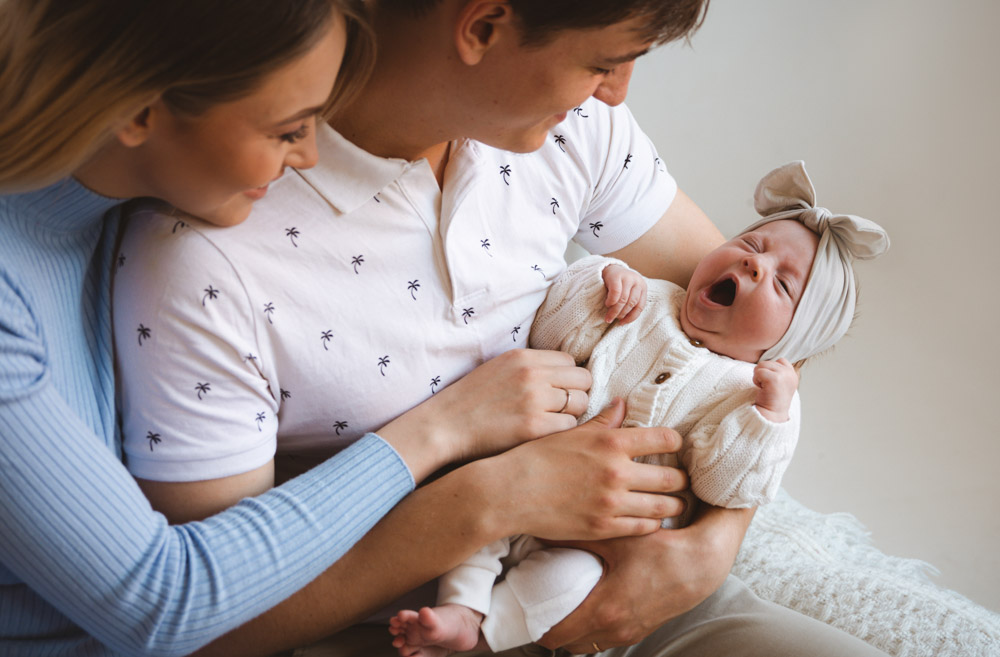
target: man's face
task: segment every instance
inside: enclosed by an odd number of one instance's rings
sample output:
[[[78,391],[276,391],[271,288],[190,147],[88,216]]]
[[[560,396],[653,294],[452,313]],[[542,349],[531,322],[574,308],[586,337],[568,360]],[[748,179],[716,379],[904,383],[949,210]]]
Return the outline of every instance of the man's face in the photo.
[[[651,44],[637,28],[642,26],[638,19],[630,19],[607,27],[561,31],[541,46],[523,46],[515,30],[508,31],[477,67],[470,82],[463,121],[469,126],[466,135],[495,147],[518,152],[529,152],[540,148],[545,141],[549,130],[566,118],[567,113],[592,96],[610,105],[620,104],[625,99],[635,59],[646,52]]]

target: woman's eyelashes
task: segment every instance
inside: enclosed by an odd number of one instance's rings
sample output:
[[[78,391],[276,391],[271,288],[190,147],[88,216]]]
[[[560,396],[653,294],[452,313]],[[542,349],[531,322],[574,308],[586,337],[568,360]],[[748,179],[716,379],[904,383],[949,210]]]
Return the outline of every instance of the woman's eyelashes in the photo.
[[[283,133],[277,137],[282,141],[291,144],[293,144],[305,138],[309,133],[308,124],[302,124],[299,128],[294,131]]]

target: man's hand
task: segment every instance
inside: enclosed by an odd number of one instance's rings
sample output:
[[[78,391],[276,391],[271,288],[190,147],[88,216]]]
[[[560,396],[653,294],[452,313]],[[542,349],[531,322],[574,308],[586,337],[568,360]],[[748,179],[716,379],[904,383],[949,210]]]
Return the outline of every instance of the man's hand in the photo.
[[[568,617],[549,631],[539,643],[551,648],[563,647],[573,653],[590,653],[595,642],[603,649],[637,643],[665,622],[692,609],[718,589],[727,578],[754,510],[723,509],[706,505],[691,525],[681,529],[665,529],[649,535],[594,542],[559,543],[565,547],[576,547],[596,553],[605,563],[605,575],[585,601]]]

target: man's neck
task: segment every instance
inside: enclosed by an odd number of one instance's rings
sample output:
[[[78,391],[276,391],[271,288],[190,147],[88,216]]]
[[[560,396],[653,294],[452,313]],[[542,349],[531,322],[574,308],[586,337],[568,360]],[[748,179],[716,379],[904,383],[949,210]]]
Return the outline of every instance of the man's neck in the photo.
[[[454,86],[447,68],[447,58],[441,55],[441,44],[447,41],[449,23],[426,19],[415,25],[412,19],[401,18],[390,11],[380,12],[376,6],[374,26],[380,46],[375,70],[356,99],[330,121],[332,127],[352,143],[377,156],[415,161],[425,157],[441,185],[449,154],[449,142],[462,135],[453,114],[453,103],[450,94]]]

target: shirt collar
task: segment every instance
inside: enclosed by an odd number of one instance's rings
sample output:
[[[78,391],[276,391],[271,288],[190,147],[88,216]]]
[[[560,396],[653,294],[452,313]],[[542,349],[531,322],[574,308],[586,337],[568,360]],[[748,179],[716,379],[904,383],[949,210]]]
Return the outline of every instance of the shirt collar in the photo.
[[[349,213],[360,207],[390,183],[399,178],[410,165],[405,159],[385,158],[372,155],[349,141],[325,123],[318,123],[317,128],[318,163],[314,168],[297,171],[325,200],[342,213]]]

